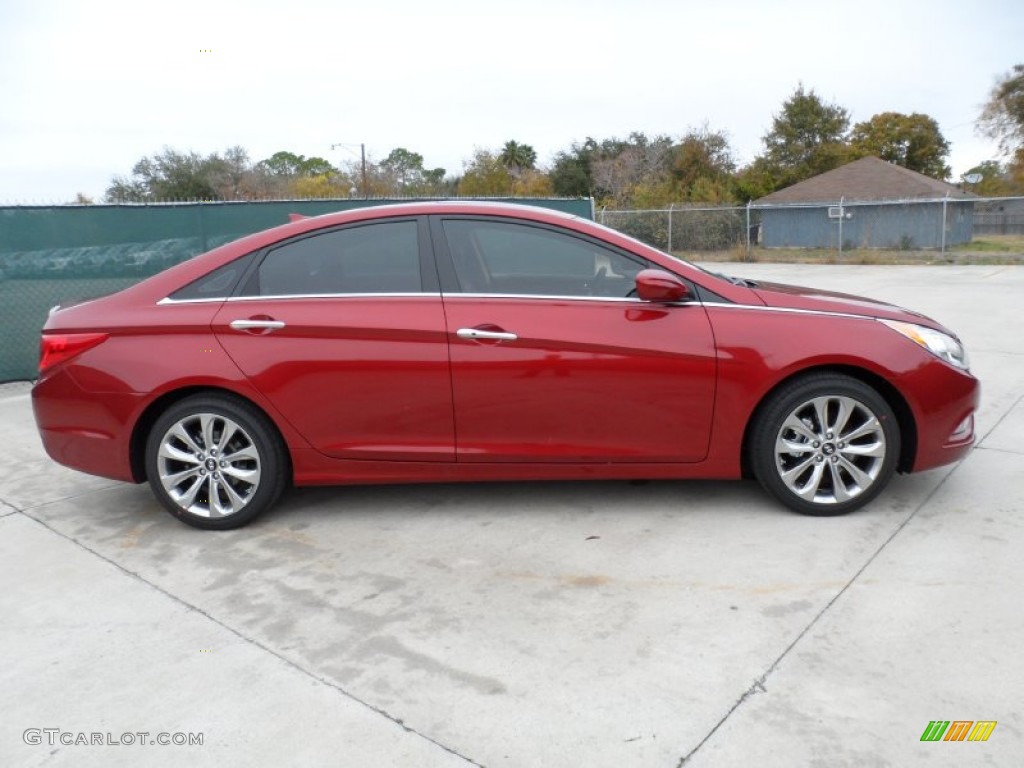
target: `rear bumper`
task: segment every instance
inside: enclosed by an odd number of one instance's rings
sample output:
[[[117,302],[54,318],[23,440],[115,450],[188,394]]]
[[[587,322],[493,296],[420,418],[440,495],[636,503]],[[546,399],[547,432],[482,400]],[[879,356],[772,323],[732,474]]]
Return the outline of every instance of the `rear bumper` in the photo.
[[[129,446],[132,423],[143,403],[143,395],[131,393],[101,394],[84,391],[66,370],[59,369],[39,380],[32,390],[33,413],[45,450],[52,459],[66,466],[86,473],[133,483]]]

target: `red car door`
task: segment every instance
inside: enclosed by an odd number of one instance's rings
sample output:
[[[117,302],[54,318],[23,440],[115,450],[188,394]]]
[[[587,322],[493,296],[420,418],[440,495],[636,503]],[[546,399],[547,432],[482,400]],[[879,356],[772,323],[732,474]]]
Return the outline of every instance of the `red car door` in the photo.
[[[499,219],[443,217],[433,221],[444,290],[459,461],[697,462],[707,455],[715,391],[715,347],[708,317],[699,302],[671,306],[651,304],[632,297],[635,274],[649,264],[639,258],[565,231]]]
[[[444,318],[435,270],[418,232],[425,221],[406,219],[350,226],[289,241],[269,250],[239,297],[228,299],[213,321],[214,332],[226,350],[252,382],[317,450],[329,456],[351,459],[454,461],[451,388]]]

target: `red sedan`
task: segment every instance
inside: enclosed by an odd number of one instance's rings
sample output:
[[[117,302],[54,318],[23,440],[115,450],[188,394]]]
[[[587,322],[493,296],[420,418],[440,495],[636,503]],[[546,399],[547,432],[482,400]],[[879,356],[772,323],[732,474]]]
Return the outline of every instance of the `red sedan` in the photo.
[[[58,462],[88,473],[131,482],[149,482],[157,498],[176,517],[199,528],[224,529],[243,525],[271,506],[287,485],[591,478],[757,478],[770,494],[798,512],[821,516],[846,513],[874,499],[894,473],[925,470],[958,460],[972,447],[979,387],[956,335],[923,315],[862,298],[726,277],[702,270],[593,222],[543,209],[503,204],[438,202],[367,208],[300,220],[222,246],[108,297],[53,310],[42,332],[39,380],[32,391],[35,416],[47,452]]]

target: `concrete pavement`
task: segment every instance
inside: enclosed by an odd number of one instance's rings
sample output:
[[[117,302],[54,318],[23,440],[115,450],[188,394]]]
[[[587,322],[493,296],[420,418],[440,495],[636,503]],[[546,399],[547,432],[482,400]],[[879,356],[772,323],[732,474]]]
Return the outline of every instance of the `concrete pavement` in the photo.
[[[1024,340],[1021,336],[1024,267],[845,267],[755,264],[711,266],[752,278],[807,284],[882,298],[931,314],[962,335],[983,386],[979,448],[958,466],[896,479],[879,500],[851,516],[819,521],[779,509],[754,483],[691,482],[494,484],[302,489],[290,493],[275,512],[240,531],[213,533],[186,528],[162,511],[146,489],[79,475],[47,460],[35,434],[26,387],[4,387],[0,398],[0,765],[607,766],[816,766],[1019,765],[1024,744],[1022,579],[1024,566]],[[930,720],[995,720],[999,724],[985,743],[920,742]],[[121,740],[124,733],[148,732],[132,744],[61,744],[59,732]],[[202,745],[149,745],[160,734],[203,734]],[[26,744],[26,729],[57,729],[54,743]]]

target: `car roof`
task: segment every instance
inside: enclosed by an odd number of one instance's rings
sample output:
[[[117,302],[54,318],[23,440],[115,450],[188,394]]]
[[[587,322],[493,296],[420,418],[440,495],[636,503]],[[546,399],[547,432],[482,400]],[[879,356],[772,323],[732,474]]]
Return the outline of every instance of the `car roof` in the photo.
[[[559,219],[565,221],[574,220],[578,221],[585,220],[576,215],[542,205],[531,205],[491,200],[422,200],[416,201],[375,205],[369,201],[367,206],[323,214],[310,218],[320,220],[330,217],[348,218],[375,218],[379,216],[387,216],[438,213],[478,213],[491,215],[505,213],[519,217]]]

